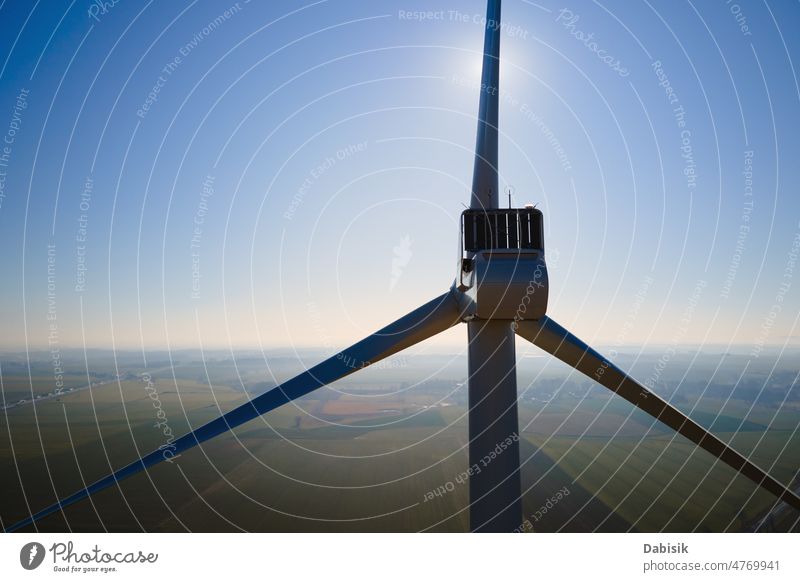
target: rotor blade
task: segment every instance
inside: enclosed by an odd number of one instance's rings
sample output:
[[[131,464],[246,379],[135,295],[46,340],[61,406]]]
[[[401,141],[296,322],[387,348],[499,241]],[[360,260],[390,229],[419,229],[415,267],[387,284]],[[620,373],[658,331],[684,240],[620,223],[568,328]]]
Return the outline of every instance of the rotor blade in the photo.
[[[698,445],[734,469],[769,491],[796,509],[800,511],[800,497],[735,450],[648,389],[633,379],[596,351],[547,316],[537,321],[521,321],[516,330],[518,334],[624,398],[638,408],[649,414]]]
[[[500,41],[501,32],[500,28],[501,0],[488,0],[484,46],[475,157],[473,174],[472,193],[470,207],[476,209],[499,208],[498,180],[498,136]]]
[[[164,460],[171,459],[184,451],[300,397],[437,334],[451,327],[460,321],[461,315],[456,298],[449,292],[424,305],[370,336],[278,386],[172,442],[167,446],[163,445],[158,449],[35,514],[11,526],[5,531],[14,531],[91,495]]]

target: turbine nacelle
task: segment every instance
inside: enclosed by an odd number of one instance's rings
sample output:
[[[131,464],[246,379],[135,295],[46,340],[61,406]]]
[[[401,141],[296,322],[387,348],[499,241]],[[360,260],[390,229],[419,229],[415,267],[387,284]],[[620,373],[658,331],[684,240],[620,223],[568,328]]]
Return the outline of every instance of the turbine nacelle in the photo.
[[[464,320],[468,321],[475,318],[518,321],[539,319],[546,314],[549,285],[544,253],[543,230],[543,217],[541,211],[532,207],[502,209],[469,209],[462,213],[461,225],[459,270],[454,285],[464,312]]]

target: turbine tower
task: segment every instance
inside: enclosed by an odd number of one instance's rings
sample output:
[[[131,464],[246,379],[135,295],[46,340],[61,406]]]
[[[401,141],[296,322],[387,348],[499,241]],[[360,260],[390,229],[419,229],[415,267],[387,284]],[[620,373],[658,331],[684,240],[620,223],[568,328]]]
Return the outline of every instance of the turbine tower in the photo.
[[[482,78],[470,208],[461,213],[461,255],[455,280],[446,292],[361,341],[235,409],[177,439],[168,450],[156,450],[50,506],[11,526],[9,532],[23,527],[216,436],[461,323],[468,324],[469,460],[472,467],[487,456],[493,460],[470,478],[470,530],[484,532],[511,532],[522,524],[515,353],[515,333],[594,380],[685,437],[799,511],[800,497],[697,423],[666,402],[547,316],[548,281],[544,249],[542,212],[532,207],[499,209],[498,174],[498,132],[501,0],[488,0]],[[501,454],[494,452],[501,443],[507,445]]]

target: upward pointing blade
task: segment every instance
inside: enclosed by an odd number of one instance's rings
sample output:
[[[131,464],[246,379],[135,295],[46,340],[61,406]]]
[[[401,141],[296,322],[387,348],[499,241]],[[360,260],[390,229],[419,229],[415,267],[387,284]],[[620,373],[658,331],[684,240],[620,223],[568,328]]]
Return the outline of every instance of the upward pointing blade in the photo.
[[[487,12],[478,120],[471,200],[470,207],[476,209],[499,207],[498,182],[499,65],[501,0],[488,0]]]
[[[800,511],[800,497],[728,445],[629,376],[585,343],[547,316],[538,321],[525,321],[520,323],[517,329],[518,334],[619,395],[709,452],[719,459],[795,508]]]
[[[451,327],[460,321],[461,315],[456,298],[449,292],[433,300],[345,350],[265,393],[174,441],[168,449],[158,449],[66,498],[11,526],[5,531],[13,531],[31,524],[37,520],[85,498],[143,470],[181,453],[207,440],[219,435],[327,384],[331,383],[371,364],[431,337]]]

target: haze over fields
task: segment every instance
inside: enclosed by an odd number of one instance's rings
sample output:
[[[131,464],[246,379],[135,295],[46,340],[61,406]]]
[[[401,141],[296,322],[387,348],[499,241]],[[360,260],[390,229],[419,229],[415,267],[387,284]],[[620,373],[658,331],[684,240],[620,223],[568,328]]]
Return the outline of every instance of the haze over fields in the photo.
[[[403,353],[264,416],[155,468],[65,510],[41,521],[42,531],[140,531],[467,531],[466,364],[463,355]],[[525,514],[529,531],[797,531],[797,516],[745,479],[601,387],[536,351],[520,348],[518,366],[521,453]],[[153,449],[232,408],[319,359],[320,351],[285,352],[129,353],[65,351],[61,392],[55,385],[52,363],[46,353],[32,353],[30,371],[23,355],[9,353],[0,357],[4,410],[0,418],[0,454],[10,462],[2,480],[0,517],[6,525],[62,496]],[[800,464],[800,435],[797,430],[800,399],[796,383],[798,354],[768,351],[756,359],[742,353],[684,349],[672,354],[666,367],[657,365],[666,352],[658,349],[621,353],[618,360],[643,381],[659,370],[655,390],[786,483],[800,484],[794,471]]]

